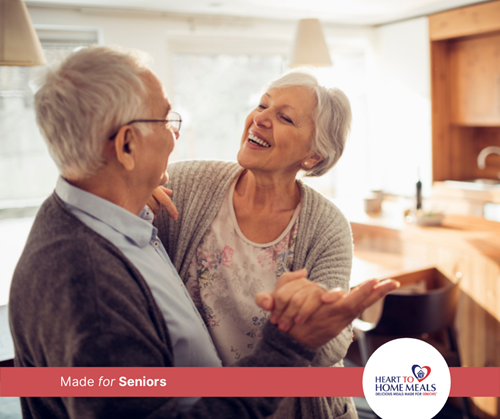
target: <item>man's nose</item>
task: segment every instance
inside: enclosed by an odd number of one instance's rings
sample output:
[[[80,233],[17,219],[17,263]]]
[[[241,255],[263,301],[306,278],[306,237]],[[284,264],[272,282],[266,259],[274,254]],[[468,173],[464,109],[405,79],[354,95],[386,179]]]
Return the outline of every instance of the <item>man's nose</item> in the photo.
[[[178,140],[180,136],[180,132],[178,131],[176,132],[174,132],[175,138],[177,140]]]

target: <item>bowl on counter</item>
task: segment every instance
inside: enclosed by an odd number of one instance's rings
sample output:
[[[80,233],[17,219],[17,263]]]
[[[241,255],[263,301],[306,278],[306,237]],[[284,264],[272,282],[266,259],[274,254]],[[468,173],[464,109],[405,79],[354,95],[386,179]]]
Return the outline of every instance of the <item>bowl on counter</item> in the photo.
[[[437,226],[441,225],[442,221],[443,220],[445,215],[443,213],[427,212],[429,213],[424,213],[416,214],[415,221],[417,225],[422,226]]]
[[[500,179],[488,179],[478,178],[480,179],[476,179],[469,181],[477,184],[492,185],[499,185],[500,183]]]

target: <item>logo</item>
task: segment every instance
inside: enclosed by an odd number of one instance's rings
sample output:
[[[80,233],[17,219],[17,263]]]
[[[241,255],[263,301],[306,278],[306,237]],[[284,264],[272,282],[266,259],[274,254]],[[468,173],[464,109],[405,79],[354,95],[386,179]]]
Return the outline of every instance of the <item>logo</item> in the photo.
[[[404,338],[391,341],[382,346],[373,353],[366,365],[363,376],[363,388],[366,400],[374,412],[383,419],[398,419],[402,417],[409,419],[429,419],[434,417],[443,407],[449,395],[451,384],[451,379],[449,369],[443,357],[434,347],[420,340]]]
[[[413,365],[412,370],[413,374],[418,381],[421,382],[426,379],[429,375],[431,371],[431,368],[427,366],[421,367],[417,365]],[[423,370],[427,370],[425,374]]]

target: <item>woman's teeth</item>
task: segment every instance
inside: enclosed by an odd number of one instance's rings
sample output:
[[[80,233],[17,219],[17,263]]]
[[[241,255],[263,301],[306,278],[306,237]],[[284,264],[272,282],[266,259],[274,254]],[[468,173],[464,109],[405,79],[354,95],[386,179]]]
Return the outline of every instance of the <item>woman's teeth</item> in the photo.
[[[259,145],[265,147],[270,147],[270,145],[266,142],[262,140],[256,136],[250,133],[248,137],[248,138],[250,141],[251,142]]]

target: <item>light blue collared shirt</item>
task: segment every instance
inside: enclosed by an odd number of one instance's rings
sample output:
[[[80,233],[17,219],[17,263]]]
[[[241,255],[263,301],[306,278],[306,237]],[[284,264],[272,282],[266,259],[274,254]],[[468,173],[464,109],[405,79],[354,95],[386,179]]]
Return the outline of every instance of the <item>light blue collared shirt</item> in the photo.
[[[63,201],[68,209],[82,222],[116,246],[132,263],[140,272],[149,286],[157,304],[165,318],[173,348],[175,367],[218,367],[222,366],[214,345],[203,321],[190,296],[157,235],[157,230],[152,224],[154,216],[146,206],[138,216],[106,200],[71,185],[60,176],[56,186],[56,193]],[[179,398],[182,410],[188,409],[199,398]]]

